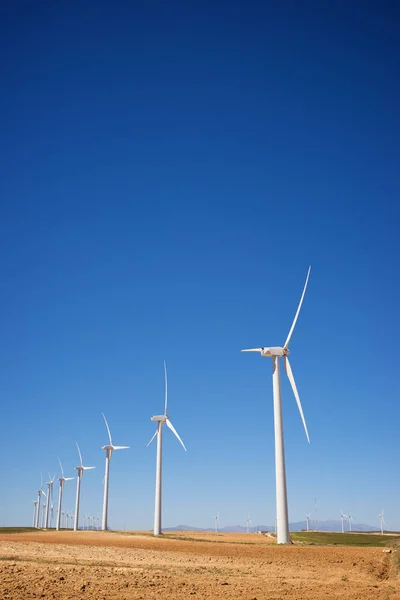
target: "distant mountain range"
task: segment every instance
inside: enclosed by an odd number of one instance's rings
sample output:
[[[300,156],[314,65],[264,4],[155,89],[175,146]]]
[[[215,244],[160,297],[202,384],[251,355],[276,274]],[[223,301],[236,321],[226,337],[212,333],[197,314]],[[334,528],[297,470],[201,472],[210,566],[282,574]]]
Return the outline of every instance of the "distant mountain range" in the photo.
[[[327,520],[325,521],[318,521],[317,527],[318,531],[335,532],[341,532],[341,520]],[[202,528],[186,525],[179,525],[175,527],[164,528],[165,531],[214,531],[214,528]],[[352,523],[352,531],[367,532],[378,531],[380,527],[363,524]],[[245,526],[237,525],[228,526],[219,528],[219,532],[231,532],[244,533],[248,530]],[[306,521],[301,521],[292,523],[289,526],[291,532],[306,530],[307,526]],[[275,525],[256,525],[251,527],[251,532],[264,531],[275,531]],[[312,530],[316,529],[315,521],[310,519],[310,529]],[[348,523],[346,519],[345,524],[345,531],[348,531]]]

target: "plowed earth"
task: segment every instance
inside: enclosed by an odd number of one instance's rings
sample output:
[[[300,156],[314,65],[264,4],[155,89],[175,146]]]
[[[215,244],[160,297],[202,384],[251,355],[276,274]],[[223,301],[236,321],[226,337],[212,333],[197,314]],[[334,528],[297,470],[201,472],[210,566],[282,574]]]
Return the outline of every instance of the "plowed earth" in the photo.
[[[86,532],[40,532],[0,535],[0,600],[7,600],[44,598],[58,600],[121,600],[186,599],[194,596],[199,599],[282,600],[315,600],[331,598],[362,600],[400,600],[400,580],[391,555],[379,548],[292,546],[277,546],[267,538],[251,534],[201,534],[190,532],[160,538],[112,533]]]

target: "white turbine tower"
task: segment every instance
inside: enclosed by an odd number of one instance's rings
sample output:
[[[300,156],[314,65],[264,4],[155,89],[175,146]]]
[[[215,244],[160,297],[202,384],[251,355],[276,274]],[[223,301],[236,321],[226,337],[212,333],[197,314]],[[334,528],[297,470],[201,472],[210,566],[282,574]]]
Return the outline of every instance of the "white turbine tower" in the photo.
[[[162,518],[162,428],[164,424],[173,432],[186,452],[186,448],[178,433],[173,426],[167,414],[168,402],[168,388],[166,364],[164,360],[165,388],[165,406],[164,415],[151,416],[151,420],[158,423],[156,431],[147,446],[151,444],[153,440],[157,437],[157,450],[156,473],[155,505],[154,524],[154,535],[160,535],[162,530],[161,524]]]
[[[46,484],[48,488],[48,493],[46,507],[45,523],[44,528],[48,529],[50,524],[49,521],[49,515],[52,499],[52,491],[55,477],[55,473],[52,479],[50,473],[49,474],[49,480]]]
[[[348,516],[344,514],[342,510],[341,511],[341,516],[340,514],[341,520],[341,530],[343,534],[344,532],[344,519],[347,518],[348,518]]]
[[[77,480],[76,500],[75,511],[74,527],[74,531],[78,531],[79,515],[80,491],[82,477],[85,470],[90,470],[96,468],[92,466],[89,467],[83,466],[82,457],[78,443],[76,442],[77,447],[80,459],[80,466],[75,467],[78,473]]]
[[[36,501],[33,501],[34,507],[33,518],[33,522],[32,527],[34,528],[36,525],[36,514],[38,502],[38,500],[34,500]]]
[[[311,266],[309,267],[302,295],[292,325],[285,343],[283,347],[265,347],[242,350],[242,352],[258,352],[264,357],[272,357],[272,363],[273,395],[274,411],[275,453],[276,482],[277,528],[277,544],[287,544],[290,542],[289,533],[289,524],[285,466],[282,409],[280,378],[280,358],[283,357],[285,369],[289,379],[297,404],[304,427],[308,442],[310,441],[301,403],[288,357],[289,353],[289,345],[299,314],[304,298],[309,278]]]
[[[218,533],[219,527],[219,513],[218,511],[215,517],[214,516],[215,522],[215,532]]]
[[[349,512],[348,519],[349,530],[351,533],[352,529],[352,523],[353,519],[351,514]]]
[[[307,532],[309,532],[309,524],[311,513],[307,514],[306,512],[305,517],[306,515],[306,520]]]
[[[246,522],[247,534],[251,533],[250,532],[250,530],[252,523],[250,519],[250,517],[248,514]]]
[[[40,515],[41,501],[41,497],[43,494],[46,498],[46,495],[42,488],[43,486],[42,477],[42,473],[41,475],[41,482],[40,489],[37,490],[38,496],[37,504],[36,517],[36,521],[35,526],[36,528],[40,528],[41,514]]]
[[[384,516],[384,511],[382,508],[382,512],[377,516],[380,518],[380,522],[381,534],[382,536],[384,532],[384,525],[385,521]]]
[[[113,445],[112,440],[110,429],[108,423],[104,414],[102,413],[103,418],[108,432],[109,440],[109,444],[102,447],[103,450],[106,450],[106,460],[105,467],[104,488],[103,510],[102,519],[102,530],[108,530],[108,502],[109,480],[109,467],[112,454],[113,451],[116,450],[128,449],[128,446],[117,446]]]
[[[64,475],[63,467],[60,459],[58,458],[61,470],[61,476],[58,480],[60,484],[59,491],[58,504],[57,519],[56,526],[56,530],[59,531],[61,526],[61,517],[64,513],[62,510],[62,499],[64,486],[64,482],[69,480],[73,480],[74,478],[73,477],[69,478],[65,478]]]

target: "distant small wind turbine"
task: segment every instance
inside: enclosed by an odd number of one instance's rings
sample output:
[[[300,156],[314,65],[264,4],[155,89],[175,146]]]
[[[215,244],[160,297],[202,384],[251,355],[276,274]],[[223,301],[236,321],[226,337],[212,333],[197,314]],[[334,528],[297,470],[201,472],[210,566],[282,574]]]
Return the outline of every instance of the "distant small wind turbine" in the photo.
[[[381,534],[382,536],[384,533],[384,525],[385,521],[384,516],[384,511],[382,508],[382,512],[377,516],[380,518],[380,522]]]
[[[306,512],[305,517],[306,515],[306,520],[307,532],[309,532],[309,524],[311,513],[307,514]]]
[[[277,522],[277,544],[287,544],[290,542],[289,533],[289,524],[286,479],[284,447],[281,392],[280,373],[280,358],[283,357],[285,369],[294,394],[303,424],[308,442],[310,441],[302,406],[288,357],[289,353],[289,345],[293,331],[295,327],[303,301],[309,278],[311,266],[309,267],[301,298],[292,325],[285,343],[283,347],[265,347],[242,350],[242,352],[258,352],[264,357],[272,357],[272,363],[273,395],[274,407],[275,454]]]
[[[78,473],[77,480],[76,500],[75,511],[74,527],[74,531],[78,531],[79,515],[80,493],[81,482],[84,471],[96,468],[92,466],[87,467],[83,466],[82,457],[78,443],[76,442],[77,447],[80,459],[80,466],[75,467]]]
[[[158,423],[156,431],[147,446],[151,444],[157,436],[157,451],[156,474],[155,506],[154,523],[154,535],[160,535],[162,530],[161,524],[162,518],[162,428],[164,424],[173,432],[186,452],[186,448],[178,433],[173,426],[167,414],[168,402],[168,385],[166,364],[164,360],[165,388],[165,406],[164,415],[151,416],[151,420]]]
[[[214,516],[215,524],[215,532],[218,533],[219,527],[219,513],[218,511],[215,517]]]
[[[348,516],[344,514],[342,510],[341,511],[341,516],[340,514],[341,522],[341,528],[343,534],[344,532],[344,519],[347,518],[348,518]]]
[[[250,519],[249,514],[247,517],[246,524],[247,530],[247,534],[251,533],[250,532],[250,530],[252,523]]]
[[[348,519],[349,530],[351,533],[352,529],[352,523],[353,519],[351,514],[349,512]]]
[[[46,504],[45,502],[42,506],[42,519],[41,528],[43,529],[45,528],[46,518],[46,511],[47,505],[49,501],[49,500],[47,497]]]
[[[112,440],[110,429],[108,423],[104,414],[102,413],[103,418],[108,432],[109,440],[109,444],[102,447],[103,450],[106,450],[106,460],[105,467],[104,488],[103,510],[102,519],[102,530],[107,530],[108,526],[108,503],[109,481],[109,469],[111,457],[114,450],[120,450],[130,448],[127,446],[117,446],[113,445]]]
[[[33,501],[34,507],[33,518],[33,522],[32,527],[34,528],[36,525],[36,514],[38,502],[38,500],[34,500],[36,501]]]
[[[74,478],[73,477],[67,478],[65,478],[62,464],[60,458],[58,458],[61,470],[61,476],[58,480],[60,484],[59,490],[58,505],[57,519],[56,526],[56,530],[58,531],[60,530],[61,522],[61,515],[65,513],[62,512],[62,501],[64,485],[65,481],[73,480]]]

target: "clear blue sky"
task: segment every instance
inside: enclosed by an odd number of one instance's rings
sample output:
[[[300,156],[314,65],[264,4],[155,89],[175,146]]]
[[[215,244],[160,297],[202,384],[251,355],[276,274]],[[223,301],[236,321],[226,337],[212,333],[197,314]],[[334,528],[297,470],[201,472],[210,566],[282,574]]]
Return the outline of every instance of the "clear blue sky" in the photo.
[[[0,524],[30,524],[41,473],[55,472],[59,455],[69,476],[78,460],[74,441],[79,440],[85,462],[98,468],[83,475],[82,512],[100,513],[106,432],[100,413],[106,412],[116,444],[129,444],[131,449],[112,456],[109,523],[115,527],[152,528],[156,447],[145,448],[155,428],[149,417],[163,410],[163,359],[169,367],[171,419],[189,449],[186,454],[167,429],[164,438],[164,525],[211,526],[218,510],[222,525],[244,523],[249,511],[253,523],[272,524],[275,511],[271,360],[239,353],[245,347],[283,344],[298,302],[308,265],[313,265],[309,287],[291,346],[291,360],[312,440],[308,446],[291,390],[284,379],[283,394],[290,520],[301,520],[317,498],[319,518],[339,518],[341,508],[359,522],[378,524],[377,513],[384,507],[389,527],[400,529],[398,459],[400,455],[398,355],[400,285],[398,275],[400,94],[398,28],[398,2],[331,1],[277,2],[65,2],[3,2],[1,8],[0,187],[1,209],[0,233],[1,303],[0,381],[2,458]],[[66,484],[65,505],[73,507],[75,483]]]

